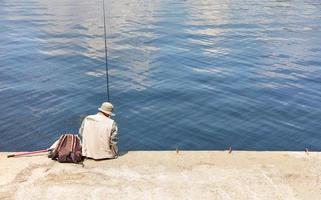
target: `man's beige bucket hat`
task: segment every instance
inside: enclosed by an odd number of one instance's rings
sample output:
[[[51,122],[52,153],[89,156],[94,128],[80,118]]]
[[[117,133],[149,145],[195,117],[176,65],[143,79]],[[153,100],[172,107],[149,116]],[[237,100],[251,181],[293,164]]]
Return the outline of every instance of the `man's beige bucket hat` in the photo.
[[[104,102],[104,104],[103,102],[100,108],[98,108],[98,110],[111,116],[116,116],[114,115],[116,114],[112,113],[113,109],[113,105],[112,104],[108,102]]]

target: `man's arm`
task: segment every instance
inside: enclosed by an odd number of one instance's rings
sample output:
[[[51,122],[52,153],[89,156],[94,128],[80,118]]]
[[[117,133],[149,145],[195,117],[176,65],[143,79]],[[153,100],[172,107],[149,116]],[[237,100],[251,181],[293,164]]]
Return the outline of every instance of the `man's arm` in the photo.
[[[82,141],[82,137],[84,126],[84,125],[86,118],[82,121],[82,123],[79,129],[79,136],[81,141]]]
[[[112,126],[111,137],[111,145],[110,143],[113,152],[114,152],[116,158],[118,155],[118,149],[117,145],[118,141],[118,127],[116,122],[114,122]]]

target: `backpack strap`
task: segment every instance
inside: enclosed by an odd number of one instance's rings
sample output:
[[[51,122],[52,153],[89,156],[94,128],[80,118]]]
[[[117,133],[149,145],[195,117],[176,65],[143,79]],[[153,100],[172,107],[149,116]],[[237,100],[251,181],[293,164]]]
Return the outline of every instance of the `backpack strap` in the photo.
[[[74,135],[71,135],[71,141],[70,148],[70,152],[73,152],[74,150],[74,144],[75,142]]]
[[[49,153],[48,157],[53,159],[57,159],[59,150],[60,149],[62,145],[64,140],[66,139],[66,135],[62,134],[64,135],[61,135],[58,141],[58,143],[56,147],[52,150],[53,151]]]
[[[80,139],[77,135],[73,135],[73,144],[72,149],[75,150],[76,150],[77,142],[79,146],[80,145],[81,145]],[[74,164],[78,164],[83,166],[82,167],[86,166],[84,164],[84,160],[85,159],[81,158],[81,161]]]
[[[59,142],[56,149],[58,152],[61,148],[61,147],[66,139],[67,139],[67,135],[65,134],[61,136],[63,138],[60,138]]]

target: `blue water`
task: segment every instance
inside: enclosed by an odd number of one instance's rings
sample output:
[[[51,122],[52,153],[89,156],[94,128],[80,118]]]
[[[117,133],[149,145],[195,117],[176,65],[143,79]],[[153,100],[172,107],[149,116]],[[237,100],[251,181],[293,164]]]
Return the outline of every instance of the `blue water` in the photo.
[[[321,2],[317,0],[268,1],[214,0],[106,0],[107,13],[108,61],[110,69],[110,83],[111,101],[115,105],[116,119],[120,128],[119,146],[122,151],[135,150],[170,150],[175,148],[193,150],[221,150],[231,146],[235,149],[248,150],[302,150],[307,147],[313,150],[321,150]],[[76,133],[84,116],[96,113],[98,107],[106,98],[102,1],[90,0],[27,0],[0,0],[0,151],[38,150],[47,147],[62,133],[67,132]]]

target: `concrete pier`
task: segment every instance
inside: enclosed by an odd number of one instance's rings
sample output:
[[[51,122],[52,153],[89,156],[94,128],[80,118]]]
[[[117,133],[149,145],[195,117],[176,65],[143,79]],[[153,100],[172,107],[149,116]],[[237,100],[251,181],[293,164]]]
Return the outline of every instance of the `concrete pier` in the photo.
[[[85,160],[84,166],[72,164],[63,164],[50,160],[44,155],[29,157],[7,158],[8,153],[0,153],[0,199],[16,199],[21,200],[52,199],[78,199],[163,199],[242,199],[246,200],[253,199],[267,200],[276,199],[298,199],[317,200],[321,199],[321,153],[289,152],[248,152],[234,151],[230,154],[224,151],[180,151],[177,155],[176,151],[139,151],[127,153],[114,160],[97,161]]]

